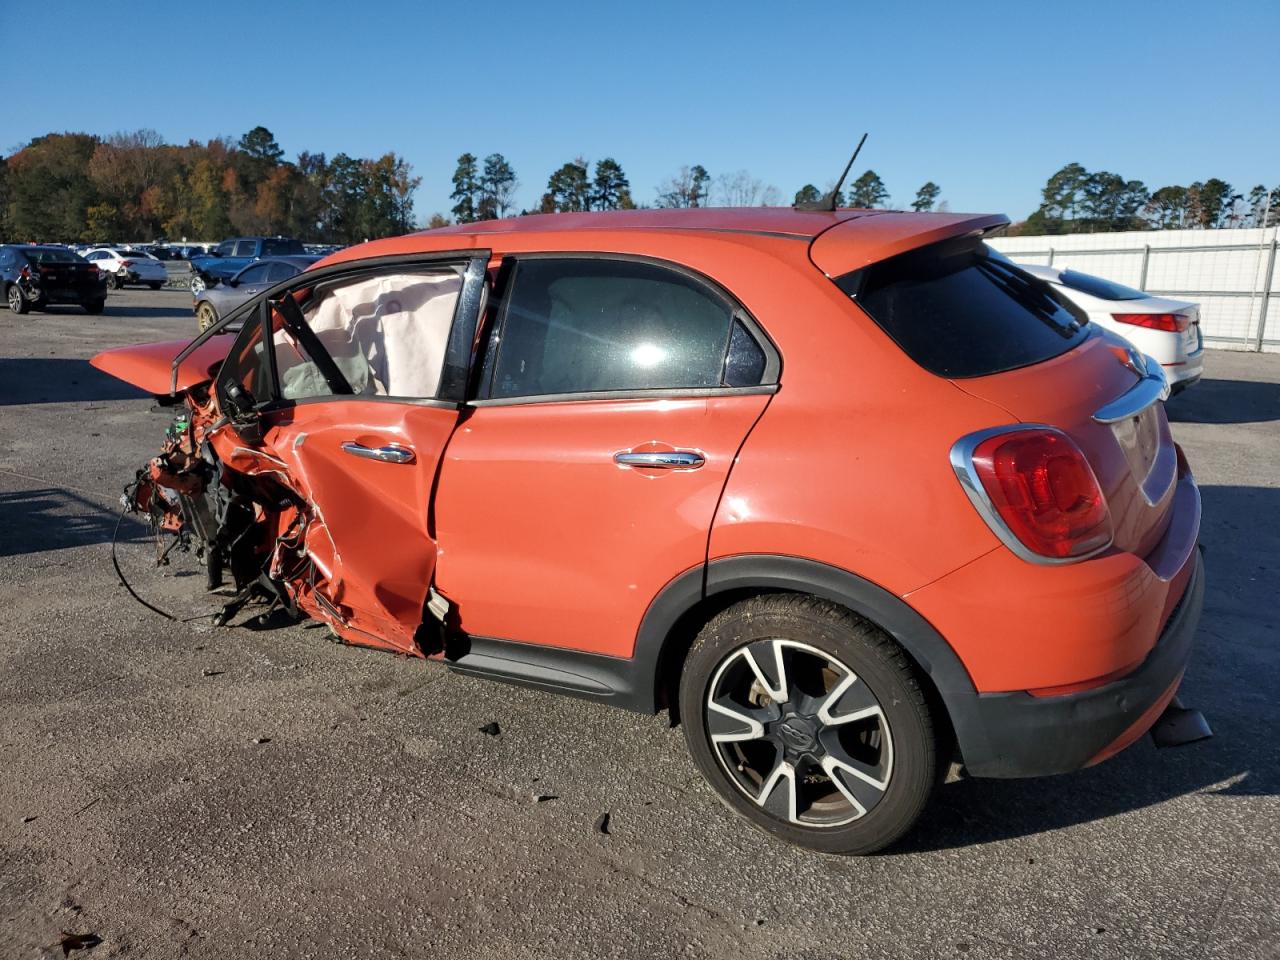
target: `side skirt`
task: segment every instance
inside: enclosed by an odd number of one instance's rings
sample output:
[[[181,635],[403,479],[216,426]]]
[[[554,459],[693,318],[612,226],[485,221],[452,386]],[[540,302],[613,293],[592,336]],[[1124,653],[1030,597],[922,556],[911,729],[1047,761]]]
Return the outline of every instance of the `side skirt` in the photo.
[[[615,706],[653,714],[651,692],[647,700],[636,688],[635,662],[630,659],[483,637],[451,637],[449,645],[459,649],[447,652],[444,662],[449,669],[455,672],[602,702]]]

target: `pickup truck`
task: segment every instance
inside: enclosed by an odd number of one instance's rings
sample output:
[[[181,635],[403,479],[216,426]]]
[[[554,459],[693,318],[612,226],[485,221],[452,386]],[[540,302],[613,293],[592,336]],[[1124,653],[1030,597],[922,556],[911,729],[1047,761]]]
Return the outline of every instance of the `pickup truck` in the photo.
[[[192,273],[190,283],[191,292],[195,295],[232,277],[251,262],[262,257],[293,256],[303,256],[307,253],[301,242],[293,238],[277,237],[240,237],[222,241],[209,255],[193,257],[190,262]]]

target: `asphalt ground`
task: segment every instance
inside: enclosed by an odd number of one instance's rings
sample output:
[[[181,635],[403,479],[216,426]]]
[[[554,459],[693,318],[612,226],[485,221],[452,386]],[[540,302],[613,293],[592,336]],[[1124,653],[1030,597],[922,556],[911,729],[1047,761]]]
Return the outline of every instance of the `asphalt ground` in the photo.
[[[439,666],[330,643],[323,628],[211,629],[207,619],[171,624],[137,605],[117,583],[108,553],[122,486],[155,450],[172,413],[89,367],[85,359],[104,347],[193,334],[190,297],[177,291],[113,290],[105,315],[90,318],[72,307],[21,317],[0,311],[0,959],[60,955],[63,934],[94,934],[102,943],[79,957],[777,958],[815,960],[849,957],[1280,957],[1280,745],[1280,356],[1211,352],[1204,381],[1168,407],[1202,487],[1209,590],[1183,699],[1204,710],[1218,736],[1198,745],[1159,752],[1145,739],[1108,764],[1070,776],[1023,782],[958,781],[944,786],[918,829],[895,851],[864,859],[830,859],[779,844],[734,818],[698,779],[678,730],[659,719],[449,674]],[[139,593],[184,619],[215,609],[189,556],[157,570],[153,546],[137,524],[124,524],[120,560]]]

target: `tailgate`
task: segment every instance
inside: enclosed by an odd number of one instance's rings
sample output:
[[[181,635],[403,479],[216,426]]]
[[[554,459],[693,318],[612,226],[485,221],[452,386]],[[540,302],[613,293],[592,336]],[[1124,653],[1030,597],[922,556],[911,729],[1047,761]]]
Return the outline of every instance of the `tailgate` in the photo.
[[[1161,539],[1167,526],[1177,475],[1177,455],[1162,402],[1165,381],[1157,363],[1149,363],[1154,372],[1147,376],[1122,340],[1097,329],[1082,345],[1047,362],[990,376],[952,381],[965,392],[996,404],[1018,421],[1056,426],[1070,435],[1085,453],[1106,496],[1113,522],[1116,547],[1145,557]]]

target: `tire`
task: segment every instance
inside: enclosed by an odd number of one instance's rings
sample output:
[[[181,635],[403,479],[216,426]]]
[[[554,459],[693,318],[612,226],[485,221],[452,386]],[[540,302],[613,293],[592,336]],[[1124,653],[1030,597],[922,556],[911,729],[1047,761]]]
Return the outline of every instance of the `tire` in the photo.
[[[30,308],[30,304],[21,291],[20,287],[15,283],[9,285],[6,292],[6,296],[9,308],[14,314],[25,314],[29,312]]]
[[[194,271],[193,272],[188,285],[193,296],[197,296],[205,290],[208,285],[202,276],[198,272]]]
[[[147,285],[154,291],[160,290],[162,286],[162,282],[149,281]]]
[[[86,302],[81,305],[86,313],[93,315],[102,314],[105,308],[106,303],[105,299]]]
[[[825,853],[851,855],[874,853],[900,839],[920,817],[942,775],[942,756],[926,695],[908,656],[886,633],[831,602],[797,594],[772,594],[741,601],[712,619],[699,633],[688,653],[680,679],[679,706],[688,746],[696,766],[728,807],[778,839]]]
[[[202,333],[216,322],[218,318],[216,311],[207,301],[203,301],[197,306],[196,313],[196,317],[199,329]]]
[[[117,290],[121,290],[125,286],[126,278],[121,274],[115,274],[110,277],[110,283],[111,287]]]

